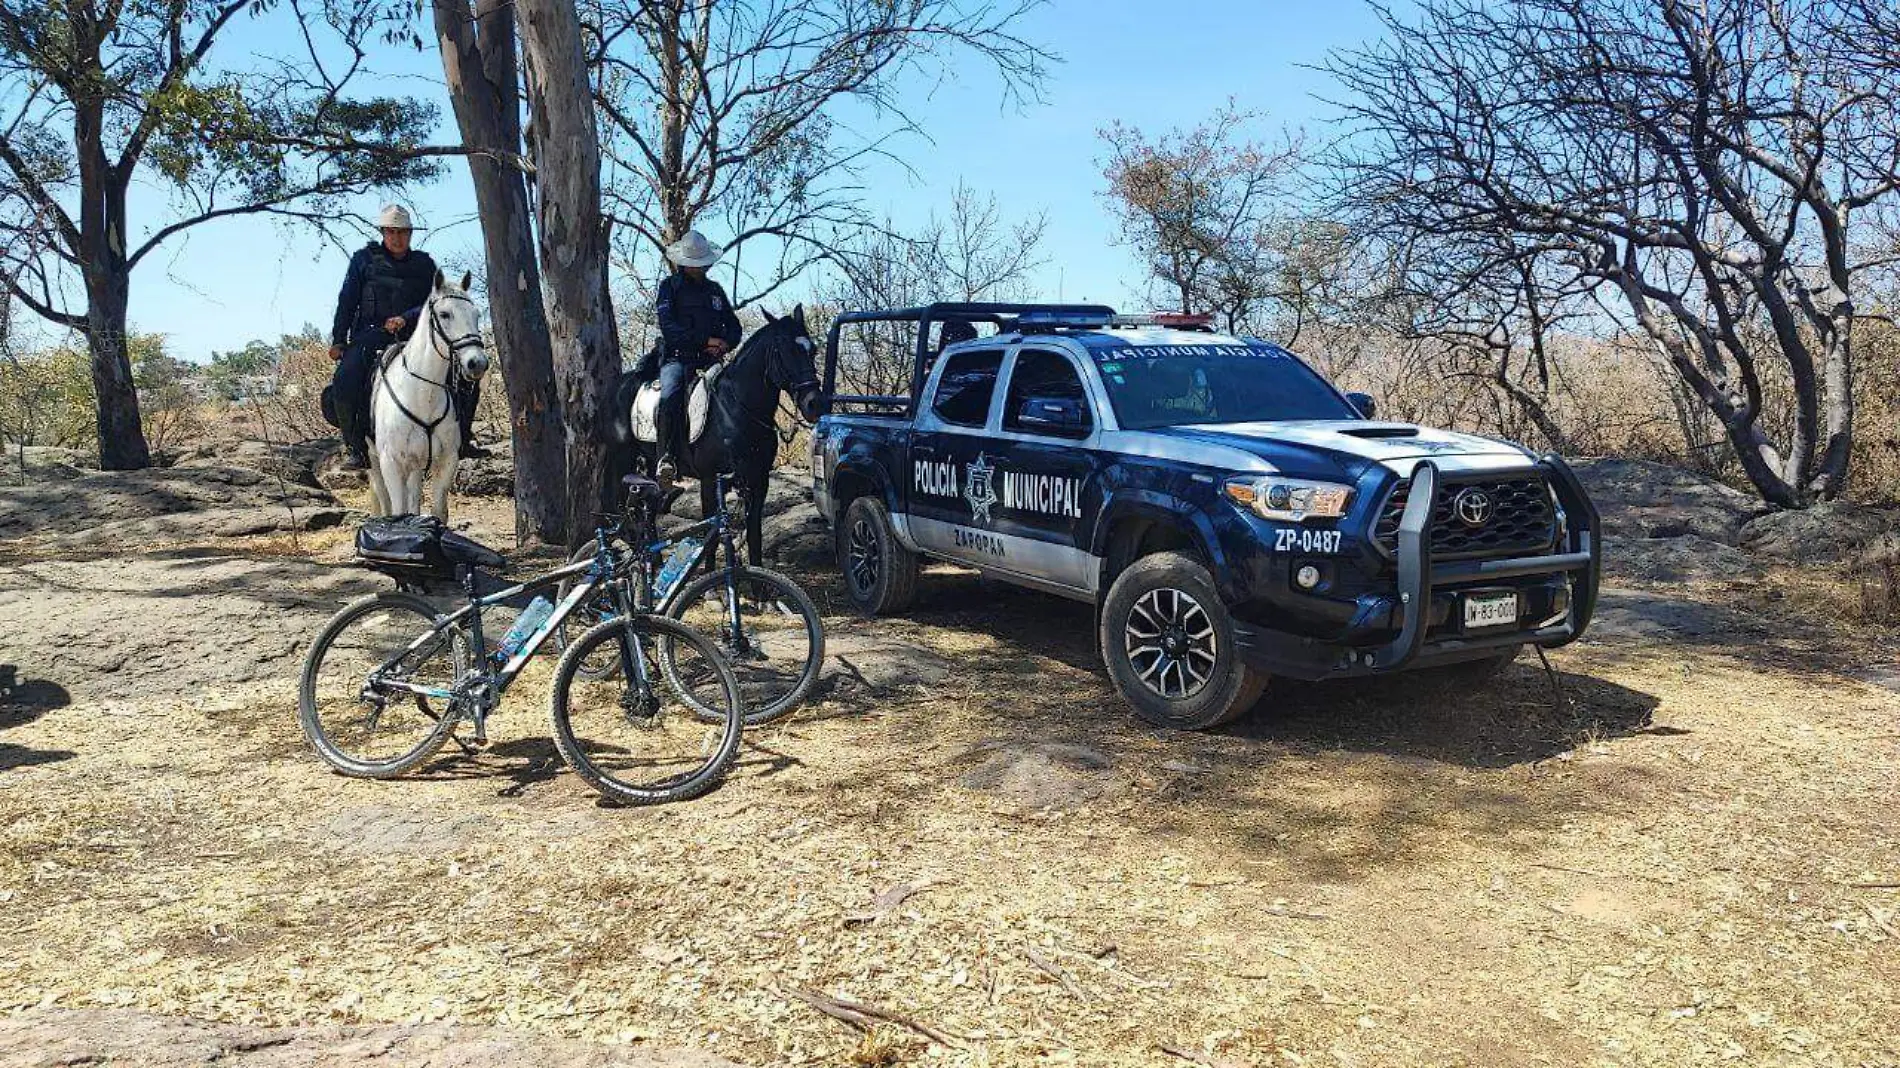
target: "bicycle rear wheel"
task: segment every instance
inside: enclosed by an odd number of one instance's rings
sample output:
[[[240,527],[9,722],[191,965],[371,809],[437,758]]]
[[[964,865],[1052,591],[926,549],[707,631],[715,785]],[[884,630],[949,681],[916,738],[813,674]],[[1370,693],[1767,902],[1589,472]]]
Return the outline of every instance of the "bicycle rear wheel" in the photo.
[[[299,719],[304,734],[319,756],[339,771],[358,778],[390,778],[425,762],[447,740],[457,720],[449,697],[467,666],[466,641],[456,628],[433,631],[441,617],[430,603],[410,594],[385,592],[352,602],[331,619],[312,644],[304,664],[299,693]]]
[[[738,566],[704,574],[685,585],[666,607],[666,614],[696,631],[713,637],[739,680],[747,725],[761,725],[784,715],[804,699],[818,679],[824,657],[825,637],[822,621],[810,597],[789,577],[768,569]],[[670,669],[670,646],[662,643],[663,665]],[[704,715],[717,715],[717,708],[694,709]]]
[[[716,787],[738,752],[744,722],[739,684],[712,642],[673,621],[648,615],[601,622],[572,642],[557,665],[550,701],[552,732],[561,755],[580,777],[609,800],[627,804],[656,804],[693,799]],[[674,671],[663,673],[657,660],[662,641],[674,652]]]

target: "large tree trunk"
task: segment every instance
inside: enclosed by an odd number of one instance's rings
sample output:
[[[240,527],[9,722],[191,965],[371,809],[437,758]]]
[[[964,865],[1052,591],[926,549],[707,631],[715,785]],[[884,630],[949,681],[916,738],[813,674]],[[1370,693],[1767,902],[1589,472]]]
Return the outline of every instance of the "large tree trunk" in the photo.
[[[478,0],[473,18],[466,0],[434,0],[434,15],[449,92],[464,144],[494,153],[468,155],[484,237],[488,297],[502,377],[507,394],[513,442],[516,530],[518,541],[562,542],[567,534],[566,464],[554,378],[553,357],[525,181],[521,168],[511,161],[522,153],[514,12],[510,0]]]
[[[96,96],[79,102],[74,114],[74,131],[81,183],[80,226],[80,267],[88,301],[83,332],[88,343],[95,396],[100,465],[105,470],[130,470],[150,466],[150,454],[143,430],[127,347],[127,316],[130,276],[126,247],[125,181],[108,163],[104,151],[104,101]]]
[[[604,284],[607,254],[601,209],[600,150],[575,0],[517,0],[527,65],[534,157],[537,166],[539,247],[546,274],[549,323],[565,433],[568,544],[577,544],[586,537],[596,514],[614,508],[608,459],[610,437],[609,408],[621,361],[613,342],[613,320]]]
[[[132,373],[127,342],[127,302],[129,290],[129,274],[108,269],[87,280],[88,299],[87,324],[83,332],[88,342],[96,407],[100,467],[106,470],[132,470],[148,467],[151,461]]]

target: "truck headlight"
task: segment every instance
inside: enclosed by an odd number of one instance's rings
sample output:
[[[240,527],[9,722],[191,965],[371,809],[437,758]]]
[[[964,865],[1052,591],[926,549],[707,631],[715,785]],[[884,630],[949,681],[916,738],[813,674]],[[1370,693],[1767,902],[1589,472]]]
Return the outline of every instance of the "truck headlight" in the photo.
[[[1327,482],[1270,476],[1251,476],[1231,479],[1225,483],[1225,492],[1231,500],[1248,507],[1264,519],[1297,522],[1310,518],[1337,518],[1344,515],[1352,497],[1352,487]]]

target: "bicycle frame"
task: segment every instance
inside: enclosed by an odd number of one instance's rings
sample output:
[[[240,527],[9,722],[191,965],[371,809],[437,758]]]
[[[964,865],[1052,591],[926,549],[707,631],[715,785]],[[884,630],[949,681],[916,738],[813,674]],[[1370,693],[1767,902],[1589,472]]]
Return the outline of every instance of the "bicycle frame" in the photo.
[[[540,577],[482,596],[475,596],[473,572],[463,568],[462,580],[469,602],[436,622],[433,627],[369,674],[369,684],[441,699],[456,699],[457,691],[381,679],[381,675],[468,617],[474,648],[480,652],[481,681],[493,685],[497,701],[537,652],[577,608],[605,585],[613,585],[616,607],[622,617],[634,614],[624,579],[630,564],[616,561],[606,544],[606,531],[596,531],[597,551],[592,559],[569,564]],[[583,578],[554,608],[550,616],[498,670],[489,670],[480,612],[529,592],[554,587],[576,576]],[[624,641],[621,646],[622,667],[627,679],[637,679],[641,687],[650,683],[644,660]],[[476,713],[485,718],[485,708]]]
[[[729,569],[738,565],[740,560],[734,527],[724,507],[727,489],[726,476],[719,475],[716,484],[717,499],[720,506],[713,515],[663,538],[658,538],[652,515],[645,517],[641,535],[650,539],[645,546],[638,546],[621,532],[629,547],[636,549],[641,572],[636,605],[660,615],[669,613],[686,583],[686,578],[710,559],[716,566],[718,553],[723,549]],[[694,554],[681,578],[656,604],[654,598],[652,562],[665,548],[702,533],[708,535]],[[728,601],[728,622],[736,635],[741,627],[735,590],[729,577],[727,585],[729,594]]]

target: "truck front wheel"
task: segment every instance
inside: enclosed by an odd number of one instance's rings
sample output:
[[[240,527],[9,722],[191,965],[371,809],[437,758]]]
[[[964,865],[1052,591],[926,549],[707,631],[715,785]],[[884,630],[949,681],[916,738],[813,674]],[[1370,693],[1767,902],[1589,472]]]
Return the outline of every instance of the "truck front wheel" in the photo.
[[[1167,729],[1202,730],[1228,723],[1250,710],[1260,697],[1268,676],[1244,664],[1239,657],[1231,619],[1205,566],[1178,553],[1157,553],[1134,561],[1113,583],[1100,613],[1099,649],[1116,689],[1142,719]]]
[[[837,553],[849,597],[860,611],[875,616],[902,611],[914,601],[918,574],[918,558],[898,541],[884,505],[873,496],[855,498],[846,510],[837,530]]]

